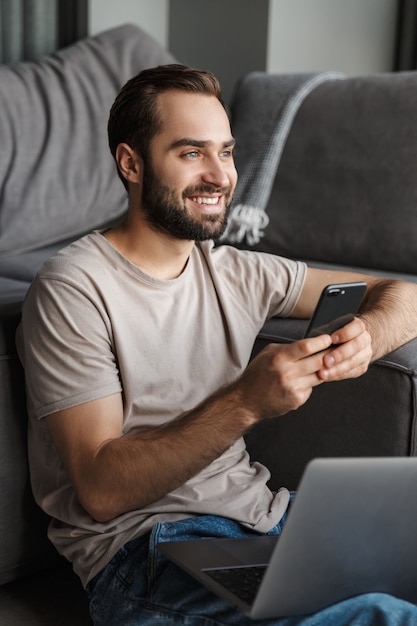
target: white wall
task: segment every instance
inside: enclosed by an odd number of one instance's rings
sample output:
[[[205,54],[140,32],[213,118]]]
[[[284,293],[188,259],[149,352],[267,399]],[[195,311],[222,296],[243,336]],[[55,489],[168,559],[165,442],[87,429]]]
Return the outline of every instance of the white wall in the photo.
[[[270,0],[267,51],[267,72],[310,71],[331,69],[341,71],[350,76],[392,70],[392,65],[396,24],[397,0]],[[90,0],[90,34],[130,21],[138,24],[157,39],[164,47],[168,47],[169,10],[175,10],[175,0]],[[231,26],[229,42],[233,50],[233,24]],[[215,45],[214,41],[207,41],[207,46]],[[185,38],[188,25],[184,24]]]
[[[396,24],[397,0],[270,0],[269,28],[267,58],[267,72],[288,72],[326,70],[342,71],[348,75],[359,75],[392,70]]]
[[[141,27],[166,48],[168,40],[168,28],[169,0],[90,0],[89,5],[89,30],[90,34],[95,34],[99,32],[127,22],[131,22],[136,24]]]

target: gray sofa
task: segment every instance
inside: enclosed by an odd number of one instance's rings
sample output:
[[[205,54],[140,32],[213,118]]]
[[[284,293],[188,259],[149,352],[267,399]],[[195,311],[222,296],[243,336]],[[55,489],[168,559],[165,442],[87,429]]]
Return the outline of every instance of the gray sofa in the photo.
[[[120,86],[141,68],[173,61],[172,56],[136,27],[127,25],[80,42],[38,62],[0,68],[0,501],[0,623],[4,626],[22,625],[90,625],[84,594],[70,567],[55,552],[46,539],[47,520],[31,497],[26,451],[26,423],[24,377],[14,346],[14,334],[26,290],[42,261],[73,238],[118,219],[126,209],[126,198],[107,148],[106,124],[109,107]],[[417,281],[417,184],[414,170],[417,152],[417,73],[328,81],[312,91],[302,103],[294,119],[282,153],[266,211],[271,219],[260,242],[249,247],[245,240],[238,245],[304,259],[313,265],[365,269],[371,272]],[[416,340],[411,342],[371,366],[369,372],[359,380],[320,386],[304,407],[282,418],[259,425],[246,437],[252,456],[265,462],[271,470],[271,485],[296,487],[306,462],[315,456],[367,455],[415,455]],[[288,341],[302,334],[305,321],[273,319],[267,322],[254,347],[254,354],[270,341]],[[247,122],[239,114],[246,106],[245,90],[256,77],[251,77],[237,86],[231,112],[234,131],[243,148],[237,151],[238,170],[246,168],[245,137]],[[272,79],[263,74],[265,84]]]

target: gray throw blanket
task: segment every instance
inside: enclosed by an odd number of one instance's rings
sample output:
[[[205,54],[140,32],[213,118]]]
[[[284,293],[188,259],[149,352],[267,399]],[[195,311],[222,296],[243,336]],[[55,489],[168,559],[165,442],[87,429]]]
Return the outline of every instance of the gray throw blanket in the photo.
[[[332,72],[292,74],[269,74],[262,72],[254,72],[247,75],[240,83],[234,98],[233,111],[233,133],[237,139],[236,164],[239,174],[239,180],[230,214],[228,227],[222,239],[236,244],[245,240],[250,246],[258,243],[263,235],[262,230],[268,225],[269,220],[266,209],[282,153],[295,116],[304,100],[312,90],[325,81],[343,79],[343,74]]]

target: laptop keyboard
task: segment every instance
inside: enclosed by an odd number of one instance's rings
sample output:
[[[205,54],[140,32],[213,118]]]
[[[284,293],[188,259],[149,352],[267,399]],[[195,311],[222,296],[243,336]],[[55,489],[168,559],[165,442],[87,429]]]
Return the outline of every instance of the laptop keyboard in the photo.
[[[265,572],[267,566],[246,566],[239,567],[216,569],[204,569],[205,573],[219,583],[229,591],[250,605],[253,603]]]

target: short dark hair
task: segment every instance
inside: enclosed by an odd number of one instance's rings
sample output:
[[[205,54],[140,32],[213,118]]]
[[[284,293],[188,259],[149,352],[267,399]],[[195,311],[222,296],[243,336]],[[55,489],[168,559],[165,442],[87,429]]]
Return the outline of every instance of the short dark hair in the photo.
[[[143,70],[132,78],[122,87],[111,108],[108,123],[108,136],[111,153],[115,157],[117,146],[121,143],[126,143],[146,160],[148,158],[150,142],[160,129],[161,123],[160,114],[156,103],[157,95],[169,90],[178,90],[215,96],[224,107],[219,81],[211,72],[192,68],[178,64],[169,64]],[[127,189],[127,183],[118,170],[119,176]]]

